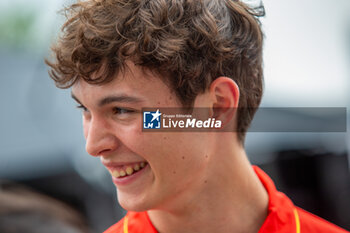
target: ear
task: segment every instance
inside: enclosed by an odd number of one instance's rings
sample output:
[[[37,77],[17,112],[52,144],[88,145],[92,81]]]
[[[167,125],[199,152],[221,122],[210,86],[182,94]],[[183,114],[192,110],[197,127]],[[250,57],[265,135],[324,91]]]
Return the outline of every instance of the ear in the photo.
[[[236,114],[235,114],[238,107],[239,99],[239,88],[235,81],[230,78],[226,77],[219,77],[213,81],[210,86],[209,93],[210,91],[210,96],[212,100],[212,115],[214,118],[222,120],[223,125],[227,125],[229,122],[233,122],[233,120]]]

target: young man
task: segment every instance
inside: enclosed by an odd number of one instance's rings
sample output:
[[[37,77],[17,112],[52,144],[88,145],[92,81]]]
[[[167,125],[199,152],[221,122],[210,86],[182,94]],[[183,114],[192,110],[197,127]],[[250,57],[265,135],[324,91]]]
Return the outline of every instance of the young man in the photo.
[[[110,173],[117,188],[118,200],[122,207],[129,211],[121,221],[108,229],[106,233],[137,232],[187,233],[226,232],[281,232],[347,232],[297,207],[284,195],[276,190],[273,183],[264,172],[250,164],[244,151],[244,136],[262,96],[262,32],[257,18],[258,14],[240,1],[224,0],[90,0],[79,2],[66,9],[68,20],[64,25],[62,37],[53,47],[56,61],[46,61],[51,68],[50,74],[57,86],[63,88],[72,87],[72,96],[83,110],[83,122],[87,153],[99,157]],[[217,131],[180,133],[172,131],[144,132],[142,121],[144,107],[151,107],[155,109],[176,108],[206,109],[207,117],[221,121],[220,128],[231,128],[230,132]],[[151,121],[159,117],[157,110]]]

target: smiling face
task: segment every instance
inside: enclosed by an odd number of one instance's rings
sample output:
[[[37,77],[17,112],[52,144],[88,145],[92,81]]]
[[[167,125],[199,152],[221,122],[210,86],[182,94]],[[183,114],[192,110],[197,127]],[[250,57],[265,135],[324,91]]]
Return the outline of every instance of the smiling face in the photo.
[[[208,156],[211,146],[211,134],[202,133],[154,132],[142,132],[141,111],[143,107],[159,108],[164,107],[178,107],[182,106],[173,91],[163,82],[151,72],[147,72],[128,62],[129,69],[125,69],[125,73],[122,73],[111,82],[103,85],[92,85],[82,81],[77,82],[72,89],[72,95],[83,107],[83,117],[84,135],[86,139],[86,151],[93,156],[100,156],[102,163],[107,167],[118,190],[118,199],[122,207],[128,210],[141,211],[152,209],[172,208],[186,198],[190,197],[199,189],[204,182],[208,160]],[[206,100],[205,96],[196,100],[195,105],[202,105]]]

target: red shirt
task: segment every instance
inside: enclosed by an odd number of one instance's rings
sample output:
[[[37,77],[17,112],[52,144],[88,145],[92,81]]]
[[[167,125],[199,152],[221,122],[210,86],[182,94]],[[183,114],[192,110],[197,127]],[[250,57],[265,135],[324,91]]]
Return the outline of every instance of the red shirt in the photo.
[[[350,233],[337,226],[300,208],[295,206],[289,198],[284,194],[276,190],[276,188],[273,182],[266,173],[263,172],[260,168],[253,166],[256,173],[267,191],[269,196],[268,215],[264,223],[258,233]],[[129,211],[125,217],[117,223],[109,228],[103,233],[157,233],[157,231],[149,219],[147,212],[135,212]]]

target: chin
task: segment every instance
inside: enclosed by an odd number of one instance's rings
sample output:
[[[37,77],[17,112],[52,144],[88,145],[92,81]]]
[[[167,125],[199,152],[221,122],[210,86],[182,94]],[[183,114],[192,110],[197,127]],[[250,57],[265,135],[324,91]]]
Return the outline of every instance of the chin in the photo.
[[[122,208],[128,211],[141,212],[143,212],[152,209],[152,206],[150,202],[145,199],[138,197],[131,197],[128,195],[117,193],[119,203]]]

